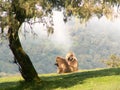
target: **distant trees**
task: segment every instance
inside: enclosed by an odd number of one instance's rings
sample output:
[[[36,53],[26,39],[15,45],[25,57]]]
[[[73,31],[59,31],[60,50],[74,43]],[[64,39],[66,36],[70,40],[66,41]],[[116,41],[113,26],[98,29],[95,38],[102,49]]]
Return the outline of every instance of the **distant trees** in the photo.
[[[113,54],[114,55],[112,55],[106,60],[102,60],[103,63],[109,67],[113,68],[116,67],[120,67],[120,57],[117,56]]]

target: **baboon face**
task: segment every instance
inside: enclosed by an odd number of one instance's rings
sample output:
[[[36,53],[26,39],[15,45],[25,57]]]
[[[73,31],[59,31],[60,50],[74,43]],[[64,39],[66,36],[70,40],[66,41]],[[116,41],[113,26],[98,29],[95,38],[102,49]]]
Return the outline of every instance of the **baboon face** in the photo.
[[[66,60],[69,66],[73,67],[73,71],[77,71],[78,69],[78,63],[77,58],[76,58],[74,53],[73,52],[69,52],[66,56]]]
[[[56,64],[54,65],[56,65],[58,69],[57,72],[60,73],[64,73],[71,72],[71,70],[67,62],[64,58],[60,57],[57,57],[56,60]]]
[[[69,52],[68,54],[67,52],[66,59],[66,60],[71,61],[72,61],[75,56],[73,52]]]
[[[69,56],[71,57],[68,57],[68,61],[73,61],[74,60],[73,56]]]

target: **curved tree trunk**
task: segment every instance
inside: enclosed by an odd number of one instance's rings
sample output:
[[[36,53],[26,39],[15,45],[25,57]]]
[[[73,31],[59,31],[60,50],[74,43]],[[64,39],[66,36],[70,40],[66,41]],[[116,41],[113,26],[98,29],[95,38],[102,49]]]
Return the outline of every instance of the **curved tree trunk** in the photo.
[[[21,8],[18,1],[20,0],[12,0],[12,8],[9,10],[12,10],[8,13],[10,14],[9,17],[10,22],[8,34],[9,34],[9,46],[14,56],[16,64],[19,66],[19,70],[21,74],[25,81],[38,81],[40,80],[36,71],[29,57],[25,52],[22,47],[18,34],[19,29],[22,24],[24,21],[26,17],[25,10],[26,9]]]
[[[19,37],[18,33],[19,31],[19,29],[23,22],[25,21],[26,17],[26,13],[25,9],[21,8],[21,6],[20,6],[18,1],[20,0],[12,0],[12,8],[9,10],[12,10],[8,13],[10,14],[9,17],[10,22],[9,27],[8,33],[9,35],[9,46],[14,56],[15,61],[18,66],[19,66],[19,70],[21,74],[25,81],[38,81],[40,80],[36,71],[29,57],[25,52],[22,47]]]
[[[29,57],[25,52],[22,47],[20,42],[18,34],[19,28],[20,25],[17,26],[19,27],[13,28],[15,27],[11,25],[9,28],[9,45],[11,50],[14,55],[15,59],[16,62],[19,67],[20,72],[25,81],[38,81],[39,79],[38,75]]]

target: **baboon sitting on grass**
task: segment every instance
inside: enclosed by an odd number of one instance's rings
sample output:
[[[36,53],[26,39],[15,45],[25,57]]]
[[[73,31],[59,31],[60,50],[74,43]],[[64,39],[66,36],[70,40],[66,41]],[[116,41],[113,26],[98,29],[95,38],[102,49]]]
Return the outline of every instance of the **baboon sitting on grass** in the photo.
[[[72,72],[73,71],[72,67],[69,66],[66,60],[67,59],[65,59],[61,57],[56,57],[56,61],[55,65],[57,65],[57,73],[61,74],[59,73],[65,73]]]
[[[74,53],[73,52],[69,52],[68,54],[67,52],[66,59],[66,60],[69,66],[73,68],[73,71],[77,71],[78,69],[78,61]]]

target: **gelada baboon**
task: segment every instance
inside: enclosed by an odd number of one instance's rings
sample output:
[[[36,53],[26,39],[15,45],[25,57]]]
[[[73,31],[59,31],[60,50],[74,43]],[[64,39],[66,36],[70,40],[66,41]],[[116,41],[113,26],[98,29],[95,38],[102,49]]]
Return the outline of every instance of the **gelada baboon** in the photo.
[[[56,61],[55,65],[57,65],[57,73],[60,73],[58,74],[63,73],[67,73],[73,71],[72,67],[69,66],[66,60],[67,59],[65,59],[61,57],[56,57]]]
[[[73,52],[69,52],[68,54],[67,52],[66,59],[66,60],[69,66],[73,68],[73,71],[77,71],[78,69],[78,61],[74,53]]]

